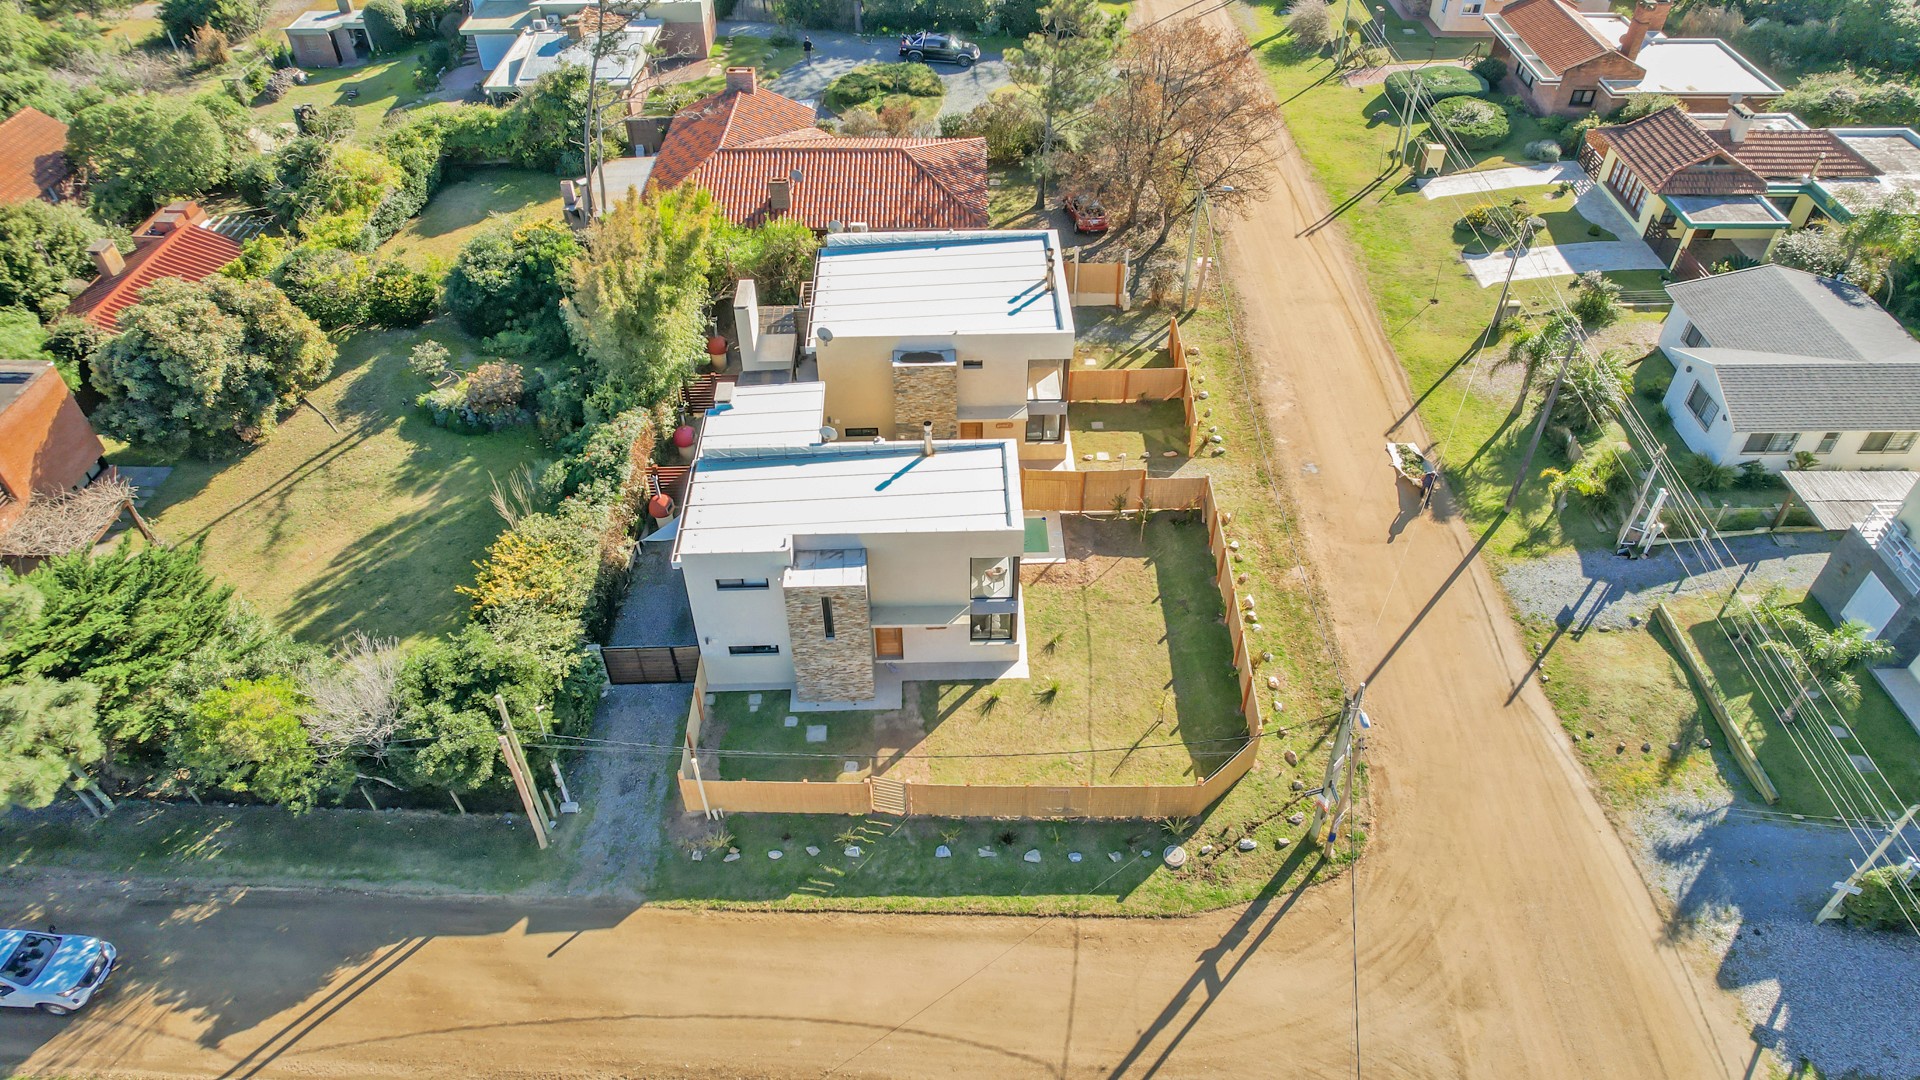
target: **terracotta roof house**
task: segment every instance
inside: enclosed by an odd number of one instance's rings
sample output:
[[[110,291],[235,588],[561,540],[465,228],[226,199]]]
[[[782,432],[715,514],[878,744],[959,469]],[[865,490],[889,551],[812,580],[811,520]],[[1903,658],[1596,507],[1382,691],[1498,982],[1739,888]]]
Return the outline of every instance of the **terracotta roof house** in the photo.
[[[90,248],[100,276],[72,301],[67,311],[111,332],[118,329],[118,313],[136,301],[142,289],[162,278],[178,278],[191,281],[205,280],[242,254],[239,244],[209,227],[209,217],[197,202],[171,202],[140,225],[134,235],[135,250],[124,258],[109,240],[98,241]]]
[[[0,361],[0,557],[50,554],[15,545],[23,523],[30,526],[36,502],[84,487],[102,471],[104,448],[53,364],[41,361]]]
[[[1517,0],[1484,20],[1496,37],[1489,55],[1504,60],[1530,110],[1542,114],[1578,115],[1593,110],[1609,112],[1637,93],[1675,96],[1690,110],[1726,109],[1735,99],[1764,105],[1783,89],[1723,41],[1710,38],[1670,38],[1663,33],[1670,6],[1669,0],[1641,0],[1629,21],[1604,9],[1594,12],[1580,10],[1563,0]]]
[[[988,226],[985,141],[977,138],[836,138],[816,128],[814,108],[759,87],[754,68],[731,68],[724,89],[668,119],[663,133],[654,118],[629,117],[636,147],[658,149],[653,155],[614,164],[622,165],[620,191],[609,185],[609,199],[616,202],[628,185],[655,193],[691,180],[712,192],[732,221],[749,226],[784,217],[800,220],[819,233],[840,225],[881,231],[984,228]]]
[[[1677,275],[1697,276],[1717,262],[1754,263],[1763,261],[1775,242],[1789,230],[1817,219],[1850,220],[1854,210],[1895,190],[1920,190],[1920,136],[1908,129],[1880,128],[1813,129],[1789,113],[1761,114],[1736,101],[1724,115],[1693,115],[1675,106],[1625,124],[1592,129],[1579,155],[1583,168],[1620,208]]]
[[[73,171],[65,153],[69,131],[64,123],[31,107],[24,107],[0,124],[0,205],[12,205],[36,199],[57,203],[73,194]]]

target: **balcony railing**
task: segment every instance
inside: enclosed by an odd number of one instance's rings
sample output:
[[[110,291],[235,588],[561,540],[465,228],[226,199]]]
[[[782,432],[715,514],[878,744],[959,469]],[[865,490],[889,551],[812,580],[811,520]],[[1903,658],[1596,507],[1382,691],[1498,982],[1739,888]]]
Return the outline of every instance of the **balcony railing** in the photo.
[[[1864,539],[1881,555],[1908,589],[1920,593],[1920,550],[1916,550],[1904,524],[1895,516],[1899,509],[1899,504],[1883,503],[1874,505],[1872,514],[1857,526]]]

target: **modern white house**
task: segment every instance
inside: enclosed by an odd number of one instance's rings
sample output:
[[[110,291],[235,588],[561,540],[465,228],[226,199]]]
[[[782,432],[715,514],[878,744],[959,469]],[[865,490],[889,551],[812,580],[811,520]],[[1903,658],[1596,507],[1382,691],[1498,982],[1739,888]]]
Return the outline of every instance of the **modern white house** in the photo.
[[[560,33],[584,14],[600,10],[623,21],[630,16],[662,26],[655,43],[660,58],[705,58],[710,51],[716,27],[712,0],[658,0],[636,5],[622,5],[616,14],[611,5],[601,6],[590,0],[474,0],[458,31],[475,46],[482,69],[491,73],[501,64],[524,33]]]
[[[1920,343],[1857,286],[1773,264],[1668,285],[1674,304],[1658,342],[1675,369],[1664,403],[1682,440],[1690,449],[1726,466],[1758,459],[1774,472],[1786,468],[1798,451],[1813,453],[1823,469],[1911,469],[1920,464]]]
[[[819,253],[800,346],[802,359],[813,359],[825,388],[825,422],[841,440],[920,439],[923,425],[930,422],[936,439],[1013,440],[1019,458],[1033,467],[1060,467],[1070,460],[1064,382],[1074,349],[1075,327],[1059,236],[1052,230],[1000,231],[970,230],[945,232],[849,232],[827,235]]]
[[[935,440],[930,429],[914,441],[828,442],[823,431],[826,386],[808,382],[733,387],[703,419],[695,464],[674,540],[673,559],[684,579],[709,688],[716,690],[792,690],[795,708],[897,707],[903,679],[1025,677],[1026,657],[1019,577],[1026,532],[1015,443],[1005,439]]]
[[[498,64],[492,66],[483,84],[483,91],[491,101],[503,101],[530,89],[542,76],[565,65],[586,68],[595,61],[586,36],[592,27],[582,23],[595,17],[590,13],[567,20],[563,25],[526,25],[508,45]],[[621,16],[606,16],[606,50],[599,58],[594,75],[599,83],[615,91],[625,91],[645,74],[664,27],[662,21]]]

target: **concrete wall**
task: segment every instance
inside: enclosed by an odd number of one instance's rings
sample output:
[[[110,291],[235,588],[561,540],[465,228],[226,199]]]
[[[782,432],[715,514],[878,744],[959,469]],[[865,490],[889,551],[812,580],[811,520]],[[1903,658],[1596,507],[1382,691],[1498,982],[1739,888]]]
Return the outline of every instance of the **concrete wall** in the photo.
[[[810,702],[855,702],[873,699],[875,691],[873,644],[867,589],[863,585],[787,586],[782,592],[795,676],[794,694],[798,700]],[[831,605],[834,632],[831,638],[826,633],[824,605]]]
[[[1874,576],[1901,604],[1900,610],[1881,632],[1880,639],[1891,644],[1896,652],[1890,666],[1905,666],[1920,656],[1920,602],[1856,529],[1849,529],[1835,548],[1809,592],[1836,624],[1868,575]]]
[[[320,68],[341,66],[341,58],[335,47],[332,37],[326,33],[298,33],[288,32],[286,35],[294,65],[303,68]]]
[[[791,559],[788,551],[743,554],[691,554],[682,556],[682,571],[702,655],[714,689],[779,689],[794,686],[795,670],[780,580]],[[767,590],[722,590],[715,588],[716,579],[767,579]],[[735,656],[729,653],[729,645],[777,645],[777,655]]]

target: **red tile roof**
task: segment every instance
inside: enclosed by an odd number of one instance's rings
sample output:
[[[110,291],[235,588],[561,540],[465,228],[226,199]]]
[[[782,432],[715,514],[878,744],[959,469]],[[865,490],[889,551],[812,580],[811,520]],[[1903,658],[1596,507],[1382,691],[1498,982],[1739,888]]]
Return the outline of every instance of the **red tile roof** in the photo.
[[[1760,194],[1766,191],[1766,181],[1713,138],[1676,105],[1622,125],[1597,128],[1589,133],[1589,139],[1601,151],[1610,146],[1649,190],[1661,194],[1684,195],[1721,194]]]
[[[24,107],[0,124],[0,205],[11,205],[44,197],[43,193],[57,189],[71,176],[72,170],[64,152],[69,131],[64,123],[31,107]]]
[[[1833,133],[1825,129],[1799,130],[1753,129],[1736,145],[1726,130],[1710,132],[1710,137],[1723,148],[1729,149],[1740,162],[1762,176],[1773,179],[1795,179],[1811,173],[1821,178],[1872,178],[1881,172]]]
[[[1517,0],[1498,11],[1500,16],[1534,53],[1557,75],[1615,50],[1611,43],[1601,39],[1579,13],[1560,0]]]
[[[875,230],[984,228],[989,224],[984,139],[898,138],[837,138],[819,130],[809,107],[756,86],[714,94],[677,115],[665,136],[649,182],[649,190],[664,190],[689,179],[713,193],[733,222],[750,225],[789,215],[819,231],[833,222],[864,222]],[[790,209],[779,216],[771,210],[767,188],[770,179],[798,175],[790,184]]]
[[[116,276],[98,278],[70,304],[68,311],[110,331],[118,330],[118,313],[137,301],[140,291],[163,277],[200,282],[240,256],[242,248],[230,239],[203,226],[207,216],[197,203],[170,203],[142,224],[134,235],[136,250],[125,258],[125,269]]]

